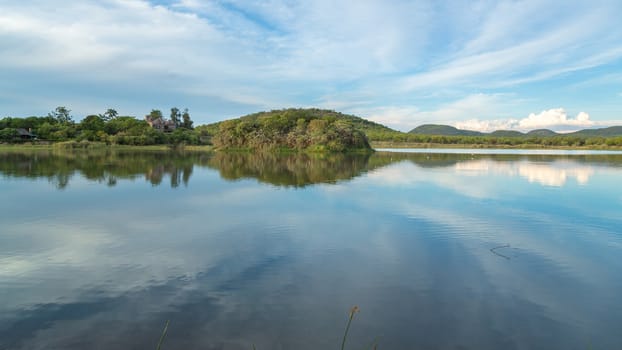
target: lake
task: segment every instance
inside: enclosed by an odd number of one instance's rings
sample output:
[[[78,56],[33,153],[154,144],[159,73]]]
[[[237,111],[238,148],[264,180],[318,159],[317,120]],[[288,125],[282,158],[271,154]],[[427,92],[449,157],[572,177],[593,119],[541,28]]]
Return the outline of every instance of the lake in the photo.
[[[346,349],[369,349],[375,341],[380,349],[621,349],[622,345],[622,154],[590,152],[578,154],[517,154],[513,152],[450,152],[418,150],[353,156],[335,155],[205,154],[201,153],[9,151],[0,154],[0,349],[155,349],[165,324],[170,321],[162,349],[339,349],[351,306],[358,305],[346,343]]]

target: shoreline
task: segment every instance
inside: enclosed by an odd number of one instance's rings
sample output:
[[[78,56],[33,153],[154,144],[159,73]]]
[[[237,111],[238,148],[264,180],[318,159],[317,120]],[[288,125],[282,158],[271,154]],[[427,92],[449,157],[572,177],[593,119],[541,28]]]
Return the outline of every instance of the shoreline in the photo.
[[[193,151],[212,152],[215,150],[213,145],[185,145],[181,146],[167,145],[146,145],[142,146],[124,145],[108,145],[101,143],[91,143],[80,145],[77,147],[63,147],[62,142],[58,142],[56,143],[34,144],[30,143],[12,144],[0,143],[0,151],[40,150],[59,151],[66,151],[70,150],[79,151],[116,150],[125,151]]]
[[[587,146],[549,146],[537,144],[508,145],[496,144],[456,144],[424,143],[401,142],[381,141],[371,141],[370,143],[373,149],[384,148],[406,149],[410,148],[428,149],[506,149],[510,150],[514,149],[519,150],[592,150],[599,150],[622,151],[622,146],[593,145]]]
[[[121,145],[108,145],[101,143],[95,143],[75,144],[65,147],[62,142],[48,142],[44,143],[19,143],[15,144],[5,143],[0,143],[0,151],[39,150],[106,150],[139,151],[183,151],[206,152],[215,152],[219,151],[212,145],[184,145],[180,146],[170,145],[147,145],[143,146]],[[511,145],[473,144],[450,144],[428,143],[397,142],[379,141],[371,141],[370,144],[373,150],[386,148],[405,149],[413,148],[420,149],[477,149],[528,150],[583,150],[622,151],[622,146],[593,145],[587,146],[550,146],[535,144]],[[248,152],[253,152],[253,150],[244,150]]]

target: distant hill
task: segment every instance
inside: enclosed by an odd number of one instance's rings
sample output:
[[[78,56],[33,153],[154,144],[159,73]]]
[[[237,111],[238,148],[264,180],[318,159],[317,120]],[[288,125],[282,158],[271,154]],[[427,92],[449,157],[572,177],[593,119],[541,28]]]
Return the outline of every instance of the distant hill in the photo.
[[[579,136],[584,137],[605,137],[622,136],[622,126],[615,126],[611,127],[595,129],[586,129],[571,133],[565,135]]]
[[[525,136],[525,134],[521,132],[512,130],[497,130],[488,134],[489,136],[500,137],[520,137]]]
[[[548,129],[536,129],[526,133],[527,136],[546,137],[551,136],[555,136],[560,134]]]
[[[417,127],[410,131],[408,131],[412,134],[429,135],[457,136],[479,136],[483,135],[483,133],[475,131],[458,129],[452,126],[446,125],[429,124],[425,124]]]
[[[525,137],[523,136],[540,137],[567,136],[590,137],[611,137],[622,136],[622,126],[616,126],[604,128],[592,129],[585,129],[570,133],[558,133],[548,129],[537,129],[524,133],[512,130],[497,130],[490,133],[486,133],[469,130],[458,129],[452,126],[447,125],[425,124],[415,128],[409,132],[410,134],[425,135],[452,136],[483,136],[506,137]]]

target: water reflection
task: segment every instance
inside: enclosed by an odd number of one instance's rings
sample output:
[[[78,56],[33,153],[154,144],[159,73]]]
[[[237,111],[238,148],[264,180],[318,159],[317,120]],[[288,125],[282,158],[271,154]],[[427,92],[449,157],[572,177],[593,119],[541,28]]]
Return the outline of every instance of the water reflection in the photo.
[[[205,156],[200,154],[186,154],[182,155],[172,152],[90,151],[75,152],[61,151],[25,151],[19,152],[0,153],[0,174],[6,177],[24,177],[34,179],[45,178],[58,189],[64,189],[68,187],[73,178],[79,178],[113,187],[121,180],[133,180],[143,177],[153,185],[160,185],[167,176],[171,187],[177,187],[182,183],[187,186],[194,164],[205,164]]]
[[[391,159],[409,161],[421,168],[442,167],[452,167],[457,174],[478,176],[497,174],[507,176],[519,176],[531,183],[536,183],[544,186],[559,187],[566,185],[568,180],[572,179],[581,185],[586,185],[598,169],[616,168],[622,166],[622,155],[600,155],[596,154],[590,155],[554,156],[550,155],[527,155],[461,154],[443,153],[445,154],[395,153]],[[387,156],[385,152],[380,154]]]
[[[509,176],[520,176],[527,179],[531,183],[538,183],[544,186],[548,186],[561,187],[565,185],[568,179],[572,178],[579,184],[584,185],[588,183],[590,178],[595,172],[595,167],[591,165],[587,165],[567,160],[558,161],[556,160],[545,163],[535,163],[526,161],[508,162],[499,162],[488,160],[478,160],[474,161],[467,161],[456,164],[455,168],[457,172],[478,175],[486,173],[497,173]]]
[[[621,318],[622,223],[619,180],[621,169],[614,159],[417,155],[375,154],[370,157],[340,156],[153,154],[138,160],[138,155],[55,155],[1,165],[0,192],[0,349],[154,348],[165,320],[172,320],[165,348],[186,349],[265,349],[310,349],[338,347],[349,307],[356,303],[363,309],[354,322],[348,345],[364,349],[374,337],[380,336],[380,348],[395,349],[552,349],[619,348],[622,341],[617,331]],[[566,170],[566,187],[542,188],[545,177],[527,177],[529,169]],[[58,191],[46,184],[48,177],[60,173],[71,174],[68,190]],[[82,185],[102,182],[102,173],[118,178],[115,188]],[[188,187],[150,186],[176,176],[178,185],[185,182]],[[583,186],[569,186],[586,169],[593,169]],[[491,248],[508,245],[505,259],[491,253]],[[97,165],[90,169],[82,158],[91,156]]]
[[[451,167],[458,173],[478,175],[486,173],[495,173],[510,176],[520,176],[532,183],[538,183],[545,186],[564,186],[570,178],[583,185],[594,175],[596,167],[621,167],[622,155],[578,155],[574,156],[457,154],[411,153],[378,152],[372,155],[317,154],[223,153],[210,154],[202,153],[111,151],[88,152],[26,151],[18,152],[0,153],[0,175],[7,177],[45,178],[58,189],[65,189],[75,177],[113,187],[121,180],[136,180],[142,177],[156,187],[167,182],[171,188],[176,188],[182,184],[187,187],[195,167],[205,167],[217,170],[222,178],[229,180],[252,179],[278,186],[302,187],[314,184],[327,183],[353,179],[369,171],[397,162],[408,161],[422,168],[436,168]]]
[[[105,184],[111,187],[117,185],[119,180],[136,180],[142,176],[154,186],[161,185],[167,177],[171,188],[175,188],[182,184],[187,186],[195,167],[207,167],[217,170],[223,179],[232,180],[247,178],[253,178],[265,183],[281,186],[303,187],[311,184],[324,183],[334,183],[341,180],[348,180],[360,175],[368,170],[370,155],[318,154],[224,153],[211,154],[187,152],[183,153],[175,152],[55,152],[41,151],[39,152],[15,152],[0,154],[0,174],[10,177],[45,178],[58,189],[65,189],[74,177]]]
[[[262,182],[280,186],[303,187],[307,185],[321,183],[333,183],[340,180],[348,180],[360,175],[368,169],[370,155],[318,154],[301,154],[281,155],[269,153],[260,153],[256,154],[246,153],[216,153],[208,162],[209,167],[218,170],[222,178],[232,180],[244,178],[254,178]]]

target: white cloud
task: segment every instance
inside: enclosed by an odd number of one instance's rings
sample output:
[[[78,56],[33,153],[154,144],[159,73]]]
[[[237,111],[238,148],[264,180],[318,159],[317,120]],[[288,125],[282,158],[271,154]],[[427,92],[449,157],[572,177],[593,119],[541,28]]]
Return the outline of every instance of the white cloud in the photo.
[[[485,100],[476,93],[485,89],[489,95],[498,95],[491,88],[515,86],[614,62],[622,56],[619,44],[622,34],[616,25],[621,7],[614,2],[600,6],[579,2],[551,4],[528,0],[519,2],[454,1],[448,4],[425,0],[415,2],[367,0],[357,2],[326,0],[309,1],[271,0],[253,3],[240,0],[223,1],[173,0],[166,5],[140,0],[92,0],[66,3],[60,12],[54,2],[40,0],[2,1],[0,17],[0,90],[9,90],[23,96],[45,96],[71,107],[87,100],[93,105],[107,105],[129,95],[126,106],[114,106],[121,111],[143,105],[142,114],[153,106],[153,101],[198,101],[196,106],[188,105],[191,111],[214,116],[214,102],[247,112],[292,106],[316,106],[323,103],[365,116],[369,115],[404,130],[423,122],[443,122],[465,118],[506,118],[508,109],[482,103],[477,107],[466,104]],[[0,102],[10,115],[18,104],[21,110],[35,111],[19,99],[6,98]],[[429,97],[441,91],[452,90],[443,97]],[[613,112],[598,117],[614,118]],[[48,111],[55,105],[46,105],[42,111]],[[549,21],[555,15],[562,20]]]
[[[590,119],[590,115],[585,112],[580,112],[575,118],[569,117],[564,108],[556,108],[543,111],[537,114],[533,113],[522,119],[504,119],[488,120],[472,119],[465,121],[454,123],[454,126],[460,129],[473,130],[485,132],[489,132],[497,130],[511,130],[528,131],[536,129],[551,129],[557,131],[570,131],[585,128],[589,128],[601,124]]]
[[[491,120],[470,119],[465,121],[457,122],[453,124],[456,128],[466,130],[471,130],[483,132],[489,132],[497,130],[509,130],[514,129],[518,122],[519,121],[515,119],[497,120],[499,119]]]
[[[564,109],[560,108],[543,111],[537,114],[532,113],[526,118],[519,121],[518,128],[521,129],[535,129],[553,127],[577,126],[578,127],[592,127],[595,123],[590,118],[589,113],[581,112],[574,118],[569,118]]]

